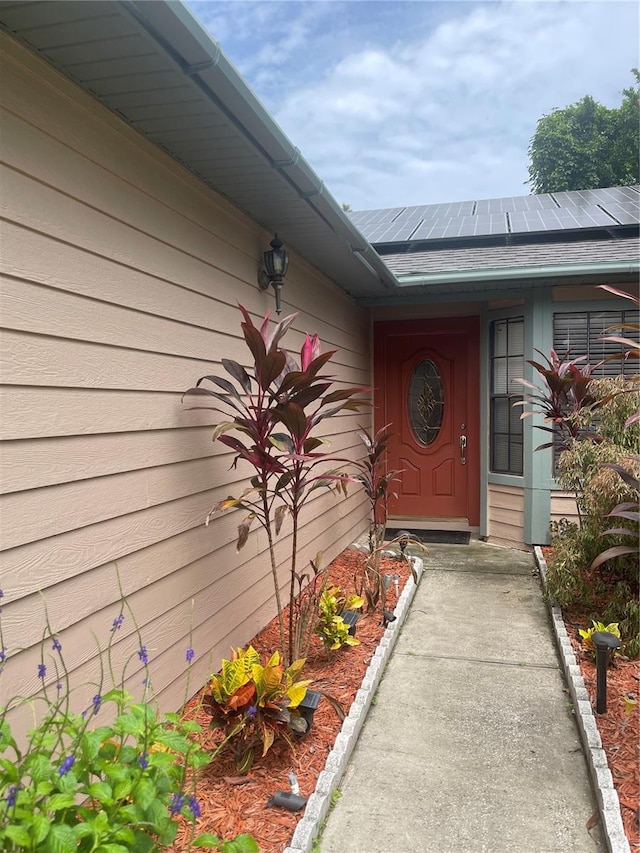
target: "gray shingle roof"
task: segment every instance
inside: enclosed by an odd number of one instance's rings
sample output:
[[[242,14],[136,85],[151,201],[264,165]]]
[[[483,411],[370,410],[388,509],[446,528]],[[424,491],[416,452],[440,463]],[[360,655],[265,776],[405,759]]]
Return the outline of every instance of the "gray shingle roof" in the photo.
[[[467,247],[384,255],[383,260],[392,272],[398,276],[429,273],[522,267],[537,267],[597,263],[611,261],[626,261],[637,262],[640,256],[640,240],[632,237],[623,239],[593,240],[569,242],[540,243],[521,245]]]

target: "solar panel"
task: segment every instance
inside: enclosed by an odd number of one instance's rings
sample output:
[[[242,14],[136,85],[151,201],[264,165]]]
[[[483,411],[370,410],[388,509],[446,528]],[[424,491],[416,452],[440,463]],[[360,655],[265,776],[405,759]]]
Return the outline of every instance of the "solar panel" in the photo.
[[[395,208],[355,212],[350,215],[353,222],[359,227],[365,225],[385,223],[391,223],[405,208],[399,207]]]
[[[629,225],[638,224],[640,217],[640,202],[622,202],[618,203],[608,203],[606,210],[622,225]]]
[[[372,225],[368,230],[360,228],[370,243],[401,242],[407,241],[410,238],[418,223],[414,222],[396,224],[394,223],[381,223]]]
[[[584,228],[605,227],[615,224],[614,220],[599,207],[594,205],[590,206],[539,211],[525,211],[508,214],[512,233],[527,233],[547,231],[570,230]]]
[[[479,236],[553,232],[640,224],[640,187],[615,187],[599,189],[481,200],[356,212],[351,216],[354,222],[371,243],[387,243],[464,238]]]
[[[476,205],[476,214],[495,213],[501,213],[542,209],[557,209],[558,206],[550,194],[537,195],[479,200]]]
[[[507,233],[507,222],[504,214],[486,214],[478,216],[460,216],[435,221],[425,222],[411,235],[411,240],[441,239],[487,235],[502,234]]]
[[[570,207],[578,206],[601,205],[606,207],[611,203],[618,203],[633,200],[638,197],[631,187],[613,187],[611,188],[606,188],[555,193],[554,196],[561,207],[569,206]]]

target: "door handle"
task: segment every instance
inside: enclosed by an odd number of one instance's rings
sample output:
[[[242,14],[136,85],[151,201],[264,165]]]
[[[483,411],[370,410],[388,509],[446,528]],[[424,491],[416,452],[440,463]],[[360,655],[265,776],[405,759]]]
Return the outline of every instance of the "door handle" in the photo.
[[[460,447],[460,463],[465,466],[466,463],[466,453],[467,439],[465,435],[460,435],[459,441]]]

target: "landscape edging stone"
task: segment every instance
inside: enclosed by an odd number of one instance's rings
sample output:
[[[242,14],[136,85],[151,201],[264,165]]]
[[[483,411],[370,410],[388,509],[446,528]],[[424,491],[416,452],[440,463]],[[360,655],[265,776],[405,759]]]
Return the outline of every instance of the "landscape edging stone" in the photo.
[[[624,830],[618,796],[602,744],[595,717],[582,675],[571,645],[561,611],[554,601],[547,587],[547,564],[540,546],[534,546],[534,552],[545,592],[563,669],[568,686],[589,771],[596,795],[603,833],[609,853],[631,853],[630,846]]]
[[[395,620],[388,625],[371,660],[364,678],[327,759],[324,770],[319,775],[314,793],[309,798],[303,818],[298,823],[290,843],[282,853],[311,853],[313,842],[320,832],[322,823],[329,811],[333,793],[339,785],[380,681],[409,609],[417,588],[414,578],[410,575],[394,609]],[[411,557],[419,583],[425,566],[420,557]]]

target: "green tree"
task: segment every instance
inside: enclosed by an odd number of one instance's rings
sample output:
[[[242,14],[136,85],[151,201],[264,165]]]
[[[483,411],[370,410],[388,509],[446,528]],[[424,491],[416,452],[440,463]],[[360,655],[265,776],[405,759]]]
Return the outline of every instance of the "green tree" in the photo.
[[[640,73],[634,68],[635,85],[623,90],[621,107],[609,109],[587,95],[575,104],[553,111],[539,120],[529,148],[530,164],[528,168],[531,187],[534,193],[543,193],[596,188],[640,183],[640,140],[639,136],[640,104]]]

